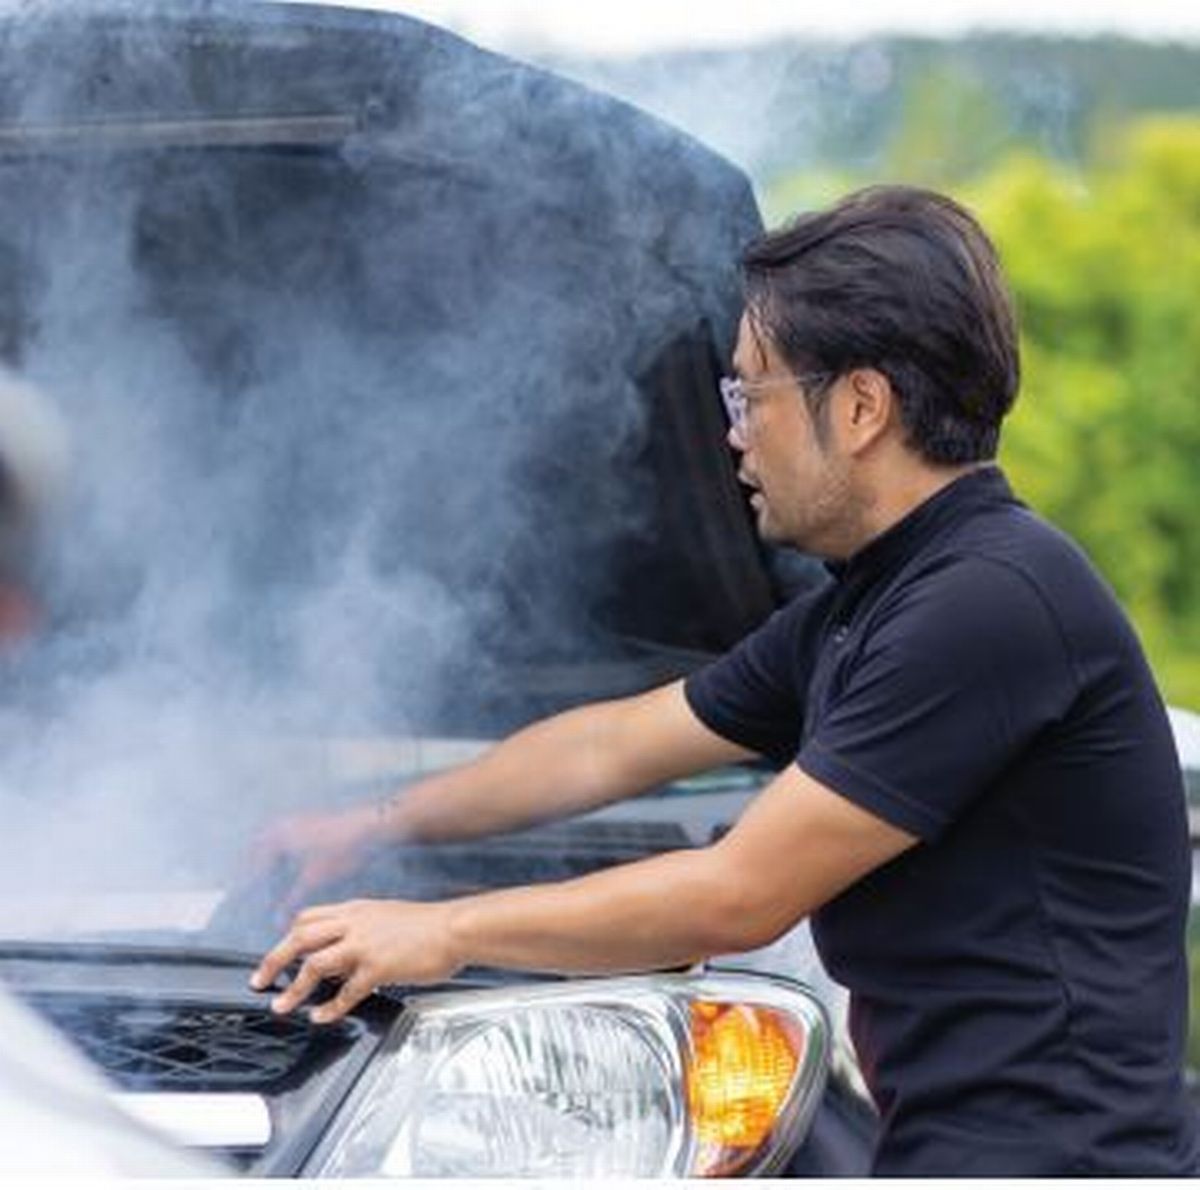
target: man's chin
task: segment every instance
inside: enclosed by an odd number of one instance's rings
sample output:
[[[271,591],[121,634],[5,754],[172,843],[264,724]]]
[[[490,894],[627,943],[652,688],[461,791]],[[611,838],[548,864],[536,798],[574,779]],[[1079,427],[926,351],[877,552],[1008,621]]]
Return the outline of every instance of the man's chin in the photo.
[[[795,535],[772,514],[770,506],[758,495],[752,502],[757,536],[766,545],[774,547],[795,548],[804,548],[797,544]]]
[[[756,530],[759,537],[766,545],[783,545],[787,544],[786,538],[772,517],[768,507],[759,495],[752,502],[754,510]]]

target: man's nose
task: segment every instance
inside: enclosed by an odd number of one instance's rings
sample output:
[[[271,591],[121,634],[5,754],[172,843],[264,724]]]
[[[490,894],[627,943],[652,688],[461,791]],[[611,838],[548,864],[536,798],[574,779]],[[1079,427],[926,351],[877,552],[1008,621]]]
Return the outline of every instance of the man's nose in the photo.
[[[731,448],[740,453],[744,453],[747,448],[742,432],[741,422],[734,422],[730,424],[726,437],[726,441]]]

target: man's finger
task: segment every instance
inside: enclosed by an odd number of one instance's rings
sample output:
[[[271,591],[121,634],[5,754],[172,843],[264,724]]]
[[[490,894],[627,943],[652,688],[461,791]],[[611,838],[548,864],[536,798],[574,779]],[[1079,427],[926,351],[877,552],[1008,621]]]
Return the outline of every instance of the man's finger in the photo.
[[[270,986],[281,972],[301,953],[301,946],[290,932],[270,951],[264,956],[259,965],[250,977],[250,986],[256,990],[262,990]]]
[[[281,972],[302,955],[334,941],[341,933],[341,926],[333,919],[307,919],[303,922],[298,918],[285,936],[262,960],[250,979],[250,986],[259,991],[271,985]]]
[[[292,1011],[308,998],[322,981],[345,973],[352,967],[353,961],[343,948],[334,945],[328,946],[309,955],[302,965],[294,981],[270,1003],[272,1011],[281,1014]]]
[[[343,1017],[376,989],[371,973],[361,964],[350,978],[342,985],[336,996],[312,1010],[310,1019],[315,1023],[324,1024],[331,1023]]]
[[[294,819],[285,819],[268,823],[259,829],[242,851],[243,862],[248,862],[269,868],[282,859],[301,856],[309,850],[314,842],[303,829],[303,824]]]

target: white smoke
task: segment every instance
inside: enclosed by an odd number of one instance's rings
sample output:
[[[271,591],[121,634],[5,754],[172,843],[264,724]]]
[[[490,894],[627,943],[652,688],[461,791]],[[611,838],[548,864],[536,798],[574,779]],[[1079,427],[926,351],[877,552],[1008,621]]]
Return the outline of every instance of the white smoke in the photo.
[[[547,104],[537,79],[413,29],[313,51],[303,27],[274,24],[258,36],[280,73],[260,80],[236,52],[213,67],[206,33],[159,41],[133,18],[90,45],[58,4],[30,8],[60,22],[49,40],[18,25],[0,32],[0,125],[18,132],[0,144],[0,167],[12,198],[0,228],[0,259],[12,258],[10,317],[21,373],[59,405],[74,442],[58,526],[43,564],[50,628],[37,651],[11,661],[0,709],[0,792],[7,815],[0,884],[79,888],[184,885],[225,875],[257,822],[286,808],[344,795],[310,744],[319,738],[468,732],[516,689],[531,667],[583,658],[614,582],[604,553],[615,534],[637,535],[650,509],[632,465],[645,445],[646,415],[634,380],[664,332],[728,316],[706,261],[728,258],[731,276],[742,225],[713,220],[696,192],[672,209],[648,188],[692,184],[691,146],[603,109],[585,91]],[[362,134],[315,151],[273,146],[109,152],[61,147],[82,119],[131,122],[126,138],[149,138],[222,110],[227,84],[256,119],[292,104],[308,118],[354,116]],[[664,144],[640,157],[620,151],[631,128]],[[31,123],[59,147],[19,140]],[[206,125],[190,143],[228,134]],[[56,470],[48,455],[29,475]]]

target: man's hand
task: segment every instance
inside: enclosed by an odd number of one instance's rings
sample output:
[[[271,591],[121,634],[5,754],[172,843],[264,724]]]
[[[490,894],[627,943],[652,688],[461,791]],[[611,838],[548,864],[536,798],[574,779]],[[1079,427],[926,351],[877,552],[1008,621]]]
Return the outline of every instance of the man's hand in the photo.
[[[269,986],[293,961],[304,959],[298,974],[288,988],[272,1000],[273,1012],[289,1013],[307,999],[323,979],[342,980],[341,988],[333,998],[311,1011],[314,1023],[328,1023],[341,1018],[382,984],[433,984],[449,979],[464,965],[450,950],[449,903],[360,900],[309,908],[298,914],[282,941],[267,954],[251,978],[251,986],[259,991]]]
[[[380,838],[380,815],[377,806],[367,805],[340,811],[295,815],[270,824],[251,844],[248,857],[249,866],[256,875],[263,876],[278,863],[290,860],[294,865],[288,888],[283,892],[278,908],[284,918],[295,912],[316,888],[350,874],[358,867],[365,851]]]

